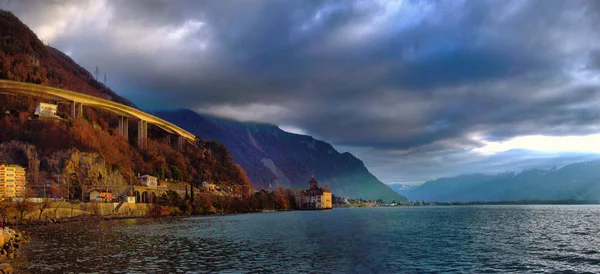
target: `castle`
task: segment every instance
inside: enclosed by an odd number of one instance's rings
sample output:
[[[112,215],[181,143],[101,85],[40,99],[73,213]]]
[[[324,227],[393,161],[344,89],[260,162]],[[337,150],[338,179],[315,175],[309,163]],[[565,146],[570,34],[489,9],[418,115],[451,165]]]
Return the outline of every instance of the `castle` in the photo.
[[[316,179],[312,178],[309,182],[309,190],[299,190],[296,194],[296,203],[300,209],[332,209],[332,194],[327,187],[323,187],[319,188]]]

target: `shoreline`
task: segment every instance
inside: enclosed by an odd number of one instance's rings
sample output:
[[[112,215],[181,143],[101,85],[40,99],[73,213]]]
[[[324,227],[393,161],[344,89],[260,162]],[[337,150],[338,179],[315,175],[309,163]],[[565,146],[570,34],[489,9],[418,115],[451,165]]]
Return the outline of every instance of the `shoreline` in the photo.
[[[160,216],[144,215],[111,216],[89,215],[81,215],[73,217],[69,217],[54,219],[50,219],[38,220],[40,219],[29,220],[16,224],[9,224],[13,227],[18,228],[18,230],[29,229],[35,227],[51,226],[57,224],[70,223],[89,222],[112,221],[116,220],[139,219],[165,219],[176,218],[197,217],[226,216],[244,214],[267,213],[297,211],[297,210],[272,210],[252,211],[246,212],[224,213],[199,214],[195,215],[160,215]],[[299,211],[311,211],[309,210],[298,210]]]
[[[120,216],[100,216],[80,215],[80,216],[64,218],[55,219],[39,220],[29,220],[24,223],[16,225],[19,229],[28,229],[36,227],[41,227],[50,226],[58,224],[71,223],[89,222],[108,221],[116,220],[137,219],[165,218],[172,217],[180,217],[178,216],[156,216],[142,215]]]

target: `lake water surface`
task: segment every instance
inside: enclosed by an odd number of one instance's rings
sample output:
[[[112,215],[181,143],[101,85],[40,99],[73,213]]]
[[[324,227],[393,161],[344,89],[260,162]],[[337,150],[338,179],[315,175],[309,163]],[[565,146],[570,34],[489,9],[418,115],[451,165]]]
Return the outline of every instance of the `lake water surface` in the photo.
[[[428,272],[497,272],[554,271],[600,272],[600,206],[537,206],[476,206],[369,208],[337,209],[326,211],[303,211],[155,220],[148,219],[62,224],[36,229],[28,253],[28,265],[26,270],[34,273],[53,272],[109,272],[113,273],[152,272],[353,272],[361,273]]]

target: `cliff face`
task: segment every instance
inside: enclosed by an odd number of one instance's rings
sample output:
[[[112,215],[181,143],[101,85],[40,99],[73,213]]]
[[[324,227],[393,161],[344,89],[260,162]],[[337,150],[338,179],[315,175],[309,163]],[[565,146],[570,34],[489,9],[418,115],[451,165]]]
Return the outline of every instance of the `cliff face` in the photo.
[[[80,151],[76,149],[69,149],[53,153],[50,157],[44,157],[41,162],[47,165],[47,169],[50,173],[52,178],[56,179],[60,184],[66,184],[68,180],[77,182],[89,187],[107,186],[112,188],[119,186],[127,186],[128,182],[125,179],[127,176],[119,171],[110,169],[105,160],[98,153],[94,152],[88,153]]]
[[[235,159],[246,171],[254,187],[266,189],[272,189],[278,186],[295,189],[304,189],[308,187],[307,182],[314,176],[323,186],[327,186],[335,196],[352,198],[377,199],[403,201],[404,197],[398,194],[381,182],[366,169],[362,161],[347,152],[339,153],[328,143],[315,139],[310,136],[294,134],[286,132],[273,125],[254,123],[245,123],[198,114],[189,110],[181,110],[172,112],[158,112],[157,115],[180,126],[204,139],[217,140],[225,145]]]
[[[14,140],[6,143],[0,143],[0,162],[17,164],[27,168],[27,181],[33,185],[40,186],[54,182],[64,185],[71,184],[72,192],[76,194],[76,197],[81,197],[82,188],[88,188],[106,186],[112,189],[125,189],[130,182],[125,181],[126,176],[119,171],[109,169],[104,159],[97,152],[82,152],[76,149],[63,150],[55,152],[48,156],[40,156],[35,146]],[[62,197],[66,191],[57,189],[50,188],[46,191],[48,196]]]

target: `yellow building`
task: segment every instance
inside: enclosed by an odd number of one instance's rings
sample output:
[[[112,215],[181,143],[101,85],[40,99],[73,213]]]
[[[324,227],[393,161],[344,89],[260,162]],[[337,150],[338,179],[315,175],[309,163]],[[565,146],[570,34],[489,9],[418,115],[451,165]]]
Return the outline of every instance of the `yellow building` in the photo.
[[[332,194],[327,187],[323,187],[319,188],[318,183],[313,177],[309,182],[310,189],[306,190],[300,190],[296,195],[296,202],[300,210],[301,209],[332,209]]]
[[[25,168],[17,165],[0,165],[0,197],[8,198],[17,197],[23,197],[26,191],[26,175]]]

